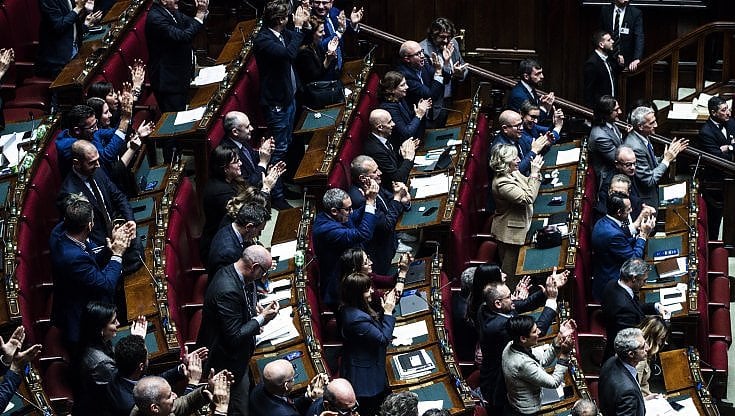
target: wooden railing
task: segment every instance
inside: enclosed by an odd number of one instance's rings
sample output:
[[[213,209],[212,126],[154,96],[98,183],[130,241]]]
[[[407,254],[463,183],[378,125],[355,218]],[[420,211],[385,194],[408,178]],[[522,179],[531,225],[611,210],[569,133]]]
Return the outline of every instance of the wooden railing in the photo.
[[[735,163],[710,154],[690,146],[682,153],[696,160],[701,164],[719,169],[725,175],[735,176]],[[735,34],[735,22],[716,22],[702,27],[687,35],[683,38],[669,44],[666,48],[683,47],[687,42],[688,37],[701,37],[703,44],[705,35],[720,31]],[[503,76],[475,65],[469,64],[468,69],[470,73],[482,79],[479,85],[483,86],[483,82],[492,84],[509,89],[516,85],[517,80]],[[554,104],[561,108],[568,114],[573,114],[591,121],[593,115],[591,109],[568,100],[557,97]],[[360,33],[372,36],[391,43],[400,45],[405,39],[362,23]],[[734,78],[730,72],[734,70],[731,59],[726,53],[723,60],[723,77]],[[660,135],[654,135],[650,137],[652,142],[667,145],[672,141],[668,138]],[[659,54],[655,54],[643,61],[639,67],[651,66],[660,59]],[[624,122],[620,121],[616,123],[621,129],[626,129],[631,126]],[[728,46],[725,50],[729,50],[732,44],[729,38],[725,36],[725,42]],[[545,94],[545,91],[538,90],[540,94]],[[663,51],[660,56],[665,56]],[[639,70],[635,74],[643,71]]]
[[[666,45],[656,52],[642,60],[636,71],[630,72],[626,71],[621,74],[619,101],[625,104],[626,108],[630,108],[629,98],[626,93],[632,89],[644,97],[660,99],[679,100],[679,88],[684,87],[694,88],[697,95],[705,89],[705,72],[715,70],[709,66],[708,62],[713,63],[717,60],[722,60],[720,79],[708,79],[717,85],[735,79],[735,69],[732,58],[735,47],[733,40],[735,33],[735,22],[714,22],[702,26],[680,37]],[[680,64],[682,62],[694,62],[694,84],[683,85],[680,78]],[[665,72],[664,65],[668,65],[668,75],[670,82],[662,89],[668,87],[668,91],[656,90],[655,82],[665,79]],[[696,46],[696,51],[693,56],[689,49]],[[691,99],[691,95],[680,99]],[[669,96],[660,96],[664,92]]]

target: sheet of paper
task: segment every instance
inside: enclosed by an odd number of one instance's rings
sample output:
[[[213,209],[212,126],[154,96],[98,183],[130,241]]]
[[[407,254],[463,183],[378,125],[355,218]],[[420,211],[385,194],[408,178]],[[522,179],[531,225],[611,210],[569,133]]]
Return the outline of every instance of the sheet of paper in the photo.
[[[686,399],[677,401],[678,404],[684,406],[683,408],[675,412],[676,416],[696,416],[700,415],[699,411],[698,411],[694,402],[690,397]]]
[[[292,240],[294,241],[290,241],[273,245],[270,250],[272,257],[279,257],[279,261],[283,261],[294,257],[297,247],[297,240]]]
[[[199,72],[197,76],[192,83],[193,85],[198,86],[206,85],[221,82],[226,75],[226,69],[225,65],[215,65],[217,66],[206,67],[202,67]]]
[[[394,328],[393,335],[394,339],[392,343],[394,346],[411,345],[413,341],[413,338],[425,335],[428,335],[428,329],[424,320],[404,325],[397,326]]]
[[[555,164],[558,165],[577,162],[579,161],[580,157],[581,148],[574,148],[572,149],[564,150],[557,152],[557,159]]]
[[[21,143],[26,132],[18,132],[0,136],[0,146],[2,146],[2,153],[8,163],[8,166],[17,166],[25,154],[24,150],[18,148],[18,144]]]
[[[415,198],[419,199],[448,193],[449,189],[449,185],[453,177],[443,173],[439,173],[439,174],[423,177],[412,178],[410,184],[411,188],[416,188],[416,194]]]
[[[423,414],[426,410],[433,409],[443,409],[443,400],[436,400],[432,401],[419,401],[417,406],[419,415],[423,415]]]
[[[437,159],[437,158],[432,155],[416,155],[414,161],[414,166],[429,166],[436,163]]]
[[[290,287],[291,286],[291,282],[290,278],[284,278],[282,279],[274,280],[270,280],[269,289],[273,292]]]
[[[294,325],[291,315],[293,310],[291,306],[280,309],[276,317],[262,328],[262,333],[256,335],[256,345],[266,341],[270,341],[274,344],[296,337],[300,334]]]
[[[278,291],[267,295],[262,299],[258,301],[261,306],[265,306],[274,301],[280,302],[281,300],[290,299],[291,295],[290,291]]]
[[[707,94],[703,92],[698,96],[698,97],[693,100],[693,104],[700,107],[704,107],[707,108],[708,106],[708,102],[712,97],[712,95]]]
[[[663,305],[670,305],[686,301],[685,300],[686,286],[685,284],[683,292],[680,287],[679,286],[663,288],[659,289],[660,295],[660,303]]]
[[[658,416],[665,415],[673,415],[677,413],[671,406],[665,398],[656,398],[654,399],[645,400],[646,415]]]
[[[685,182],[669,185],[663,187],[663,200],[667,201],[668,200],[683,198],[686,196],[687,187]]]
[[[183,111],[178,112],[174,121],[174,125],[178,125],[185,124],[196,121],[200,120],[203,116],[207,106],[202,106],[194,109]]]
[[[454,146],[459,145],[462,143],[462,139],[451,139],[447,141],[447,146]]]

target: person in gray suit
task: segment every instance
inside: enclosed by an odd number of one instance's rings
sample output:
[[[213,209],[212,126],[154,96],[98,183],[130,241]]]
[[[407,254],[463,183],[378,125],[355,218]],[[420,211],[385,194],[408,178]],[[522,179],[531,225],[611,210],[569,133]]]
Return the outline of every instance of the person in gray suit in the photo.
[[[615,124],[618,121],[622,111],[616,99],[610,95],[604,95],[599,98],[595,104],[593,118],[593,126],[590,132],[588,142],[588,150],[590,154],[590,161],[597,178],[599,184],[611,173],[609,172],[614,172],[614,167],[616,150],[623,142],[623,134]]]
[[[648,347],[640,329],[636,328],[628,328],[620,331],[615,338],[614,345],[616,355],[608,359],[604,364],[600,372],[599,385],[599,399],[600,411],[606,415],[620,415],[645,416],[645,403],[635,375],[636,374],[635,365],[647,358]]]
[[[658,206],[659,201],[657,185],[671,163],[679,153],[687,148],[688,140],[674,138],[670,145],[666,147],[662,157],[657,157],[654,152],[653,147],[649,139],[655,132],[657,125],[654,109],[644,106],[634,108],[631,114],[631,123],[635,129],[626,136],[625,144],[633,149],[636,155],[636,176],[640,181],[641,186],[640,195],[643,202],[654,207]]]

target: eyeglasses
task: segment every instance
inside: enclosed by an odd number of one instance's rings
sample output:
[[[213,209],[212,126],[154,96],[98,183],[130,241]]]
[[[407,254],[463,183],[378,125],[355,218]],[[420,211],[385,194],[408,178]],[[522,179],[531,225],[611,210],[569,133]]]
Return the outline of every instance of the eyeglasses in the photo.
[[[628,168],[632,167],[636,165],[636,163],[635,161],[631,162],[628,162],[616,161],[616,163],[623,166]]]
[[[506,127],[516,129],[522,129],[523,125],[523,122],[521,122],[515,125],[504,125],[504,127]]]
[[[340,207],[340,210],[343,210],[347,212],[351,212],[353,211],[353,207],[351,206],[347,207]]]
[[[410,57],[416,57],[424,55],[426,53],[422,50],[420,50],[416,52],[415,53],[406,55],[406,57],[412,58]]]
[[[351,415],[358,412],[359,408],[359,404],[356,400],[355,405],[348,409],[336,409],[334,410],[338,415],[343,416]]]
[[[91,131],[97,130],[98,124],[98,123],[96,120],[95,123],[92,125],[88,127],[84,126],[79,127],[84,130]]]

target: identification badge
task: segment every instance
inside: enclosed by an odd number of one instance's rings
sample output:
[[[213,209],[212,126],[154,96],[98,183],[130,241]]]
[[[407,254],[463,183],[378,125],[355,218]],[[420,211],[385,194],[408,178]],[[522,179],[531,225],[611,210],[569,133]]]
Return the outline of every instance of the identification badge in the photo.
[[[631,34],[630,33],[630,29],[626,27],[622,27],[621,29],[620,27],[620,34],[627,35]]]

